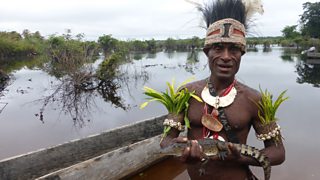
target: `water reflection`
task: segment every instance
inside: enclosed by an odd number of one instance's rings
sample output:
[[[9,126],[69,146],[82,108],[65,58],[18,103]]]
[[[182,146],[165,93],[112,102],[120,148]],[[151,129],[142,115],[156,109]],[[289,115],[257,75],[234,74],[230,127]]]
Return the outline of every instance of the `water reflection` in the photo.
[[[195,74],[195,69],[196,71],[199,67],[198,68],[199,60],[199,51],[195,50],[191,50],[193,51],[188,52],[185,68],[186,71],[192,74]]]
[[[58,108],[65,113],[70,115],[75,125],[82,127],[85,121],[91,121],[86,115],[90,114],[91,105],[94,104],[93,98],[95,93],[93,93],[96,88],[93,84],[93,76],[89,76],[84,73],[78,73],[71,75],[67,75],[59,79],[56,83],[52,82],[52,86],[51,88],[53,92],[49,95],[40,100],[44,104],[40,110],[39,117],[40,121],[45,122],[44,116],[43,115],[45,110],[47,106],[54,103],[60,107]]]
[[[268,53],[272,51],[272,48],[268,46],[264,46],[263,48],[263,52]]]
[[[172,59],[174,56],[175,51],[171,50],[167,50],[169,51],[166,51],[166,56],[167,54],[168,59]]]
[[[9,80],[9,76],[0,69],[0,97],[2,96],[2,92],[5,88],[6,87]]]
[[[8,83],[9,79],[9,76],[0,69],[0,99],[3,95],[3,92],[2,92],[6,87]],[[0,101],[0,115],[4,109],[7,105],[8,103]]]
[[[284,52],[281,56],[281,59],[284,61],[293,62],[294,60],[292,55],[290,54],[284,54]]]
[[[0,59],[0,69],[4,71],[4,73],[9,74],[17,70],[19,70],[23,68],[24,67],[26,67],[30,69],[35,69],[40,68],[40,70],[43,66],[44,62],[48,62],[47,61],[46,57],[42,56],[34,56],[32,57],[8,58],[4,59]]]
[[[155,59],[156,57],[157,52],[155,51],[152,51],[148,52],[134,52],[130,54],[130,59],[136,60],[140,60],[144,58],[149,59]]]
[[[258,48],[255,46],[251,46],[246,49],[248,53],[249,52],[258,52]]]
[[[320,86],[320,59],[317,59],[313,60],[299,61],[296,66],[296,71],[299,77],[297,78],[297,82],[301,84],[305,83],[312,84],[314,85],[312,86],[319,88]]]
[[[188,52],[187,63],[194,64],[199,62],[199,51],[193,50],[190,52]]]
[[[271,42],[270,42],[267,40],[263,42],[263,52],[271,52],[272,50],[271,46]]]
[[[147,57],[145,58],[150,59],[155,59],[156,57],[156,52],[149,52],[148,54],[147,52]]]
[[[283,61],[292,62],[294,61],[294,57],[297,56],[297,49],[295,48],[283,48],[283,50],[281,54],[281,56],[280,56]]]
[[[127,56],[119,56],[117,53],[104,60],[97,68],[94,68],[92,63],[90,64],[84,58],[81,64],[76,65],[72,64],[60,63],[56,59],[52,59],[51,62],[46,65],[45,71],[57,78],[57,82],[51,82],[51,91],[52,93],[40,100],[44,104],[37,115],[44,124],[44,112],[49,104],[56,104],[65,114],[69,114],[73,121],[75,126],[82,127],[85,123],[90,121],[91,108],[95,108],[97,109],[95,101],[97,100],[96,96],[101,96],[104,101],[110,103],[116,108],[120,108],[126,111],[130,108],[129,104],[126,104],[121,94],[125,89],[130,93],[129,83],[135,83],[141,80],[145,82],[149,79],[148,74],[144,71],[134,70],[133,74],[129,74],[127,68],[130,64],[130,58],[129,60],[125,58]]]
[[[132,59],[137,60],[141,60],[144,56],[143,57],[144,53],[133,53],[132,55]]]

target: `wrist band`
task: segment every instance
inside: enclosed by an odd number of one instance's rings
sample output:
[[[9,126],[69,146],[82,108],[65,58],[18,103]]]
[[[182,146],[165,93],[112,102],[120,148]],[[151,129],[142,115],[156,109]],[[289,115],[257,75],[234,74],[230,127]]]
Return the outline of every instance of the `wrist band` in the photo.
[[[169,126],[176,129],[180,131],[184,131],[185,127],[186,126],[183,126],[180,122],[176,122],[172,119],[165,119],[163,123],[164,126]]]
[[[277,136],[280,134],[280,129],[281,129],[279,125],[277,124],[278,125],[274,128],[276,129],[274,129],[268,133],[264,134],[256,134],[258,140],[265,141],[263,140],[268,140]]]

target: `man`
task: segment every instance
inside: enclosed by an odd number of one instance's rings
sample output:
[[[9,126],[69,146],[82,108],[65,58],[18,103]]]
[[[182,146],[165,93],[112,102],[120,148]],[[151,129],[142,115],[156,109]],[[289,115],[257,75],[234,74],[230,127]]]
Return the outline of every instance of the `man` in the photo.
[[[204,166],[205,174],[201,175],[199,172],[203,155],[202,148],[198,143],[197,139],[208,137],[241,144],[246,144],[248,134],[252,125],[257,134],[262,134],[267,127],[262,126],[258,116],[258,108],[254,102],[258,102],[261,98],[259,92],[237,81],[235,76],[239,69],[242,55],[245,53],[245,15],[246,10],[243,4],[240,0],[229,0],[219,1],[219,0],[201,9],[205,17],[208,26],[205,44],[204,51],[208,58],[208,64],[211,72],[210,76],[206,79],[191,83],[185,86],[190,91],[195,91],[196,95],[202,98],[204,102],[199,102],[193,98],[189,102],[188,117],[190,121],[191,127],[188,131],[188,137],[178,137],[179,131],[173,128],[161,143],[162,148],[174,142],[184,142],[191,139],[191,146],[186,148],[182,153],[182,160],[188,164],[188,173],[191,179],[237,179],[241,180],[248,179],[256,179],[247,166],[251,165],[258,166],[258,162],[252,158],[241,155],[231,143],[228,144],[229,152],[227,158],[223,160],[213,156]],[[263,139],[265,148],[261,150],[268,158],[272,165],[277,165],[282,163],[285,159],[285,150],[281,138],[277,142],[272,138]],[[225,122],[221,115],[222,113],[227,117]]]

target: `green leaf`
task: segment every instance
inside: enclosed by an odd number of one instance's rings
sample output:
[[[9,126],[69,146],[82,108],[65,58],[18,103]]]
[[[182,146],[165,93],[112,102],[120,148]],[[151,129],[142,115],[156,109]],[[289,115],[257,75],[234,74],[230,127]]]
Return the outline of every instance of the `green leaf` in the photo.
[[[163,99],[165,99],[162,94],[158,93],[160,94],[151,92],[145,92],[144,94],[154,98]]]
[[[180,88],[193,80],[194,80],[194,77],[190,77],[192,78],[189,78],[181,83],[177,88],[177,89],[181,89]]]
[[[186,103],[185,107],[186,106],[185,110],[184,114],[185,112],[184,118],[185,126],[190,129],[191,128],[190,123],[190,122],[187,116],[188,112],[189,104],[187,101]]]
[[[203,102],[202,99],[193,93],[190,93],[191,96],[195,99],[200,102]]]
[[[152,98],[150,99],[146,102],[145,102],[140,105],[140,109],[141,109],[145,108],[148,104],[149,103],[153,101],[158,101],[160,100],[156,98]]]
[[[170,92],[170,96],[172,97],[176,96],[175,95],[173,84],[171,84],[167,82],[167,85]]]
[[[167,104],[169,108],[168,111],[171,112],[176,112],[174,111],[175,107],[174,104],[171,98],[168,94],[164,93],[163,94],[164,99]]]
[[[187,93],[179,103],[177,109],[177,111],[178,113],[183,112],[181,111],[185,109],[185,103],[188,102],[188,101],[190,98],[191,97],[189,93]]]
[[[164,132],[165,136],[171,129],[171,127],[169,126],[165,126],[163,134]]]
[[[160,93],[153,89],[146,86],[144,86],[144,91],[147,92],[151,92],[160,94]]]
[[[148,104],[150,102],[146,101],[148,102],[144,102],[144,103],[140,105],[140,109],[141,109],[145,108]]]

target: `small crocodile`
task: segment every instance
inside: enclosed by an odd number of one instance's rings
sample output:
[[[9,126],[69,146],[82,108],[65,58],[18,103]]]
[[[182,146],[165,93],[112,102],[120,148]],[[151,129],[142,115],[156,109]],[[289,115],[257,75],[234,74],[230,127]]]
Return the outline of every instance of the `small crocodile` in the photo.
[[[252,157],[259,162],[259,163],[262,167],[264,171],[264,174],[265,180],[269,180],[270,178],[271,172],[271,168],[270,163],[267,157],[256,148],[243,144],[233,144],[241,154],[247,156]],[[203,151],[206,156],[218,156],[222,159],[224,159],[228,154],[228,150],[227,143],[222,141],[217,140],[208,138],[204,138],[206,139],[202,139],[198,140],[199,146],[200,144],[203,150]],[[191,141],[188,141],[184,143],[174,143],[160,150],[159,154],[164,155],[168,155],[181,156],[183,149],[191,145]],[[204,173],[201,170],[200,168],[200,172],[200,173]]]

